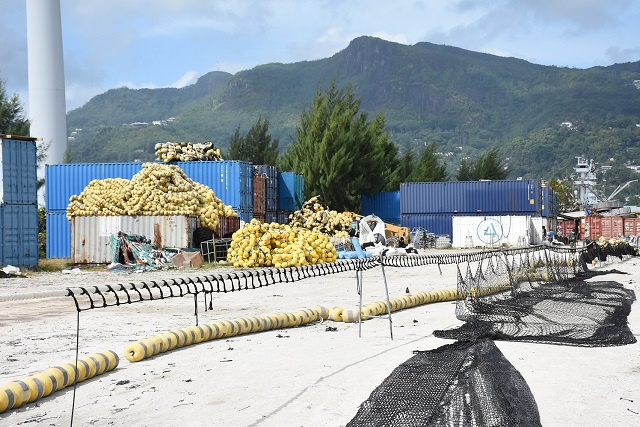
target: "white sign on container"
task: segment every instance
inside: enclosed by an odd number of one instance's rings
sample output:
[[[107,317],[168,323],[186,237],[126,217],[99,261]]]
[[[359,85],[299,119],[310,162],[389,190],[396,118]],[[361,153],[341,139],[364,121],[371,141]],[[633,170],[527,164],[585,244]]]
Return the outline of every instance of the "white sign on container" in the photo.
[[[111,235],[121,231],[132,234],[142,235],[161,248],[166,247],[187,248],[192,246],[193,231],[198,227],[200,222],[198,216],[80,216],[72,218],[71,224],[71,263],[76,264],[108,264],[113,261],[113,257],[110,239]]]
[[[532,222],[530,216],[454,216],[452,219],[453,234],[452,239],[452,246],[462,248],[487,247],[499,247],[501,246],[516,247],[526,246],[532,244]]]

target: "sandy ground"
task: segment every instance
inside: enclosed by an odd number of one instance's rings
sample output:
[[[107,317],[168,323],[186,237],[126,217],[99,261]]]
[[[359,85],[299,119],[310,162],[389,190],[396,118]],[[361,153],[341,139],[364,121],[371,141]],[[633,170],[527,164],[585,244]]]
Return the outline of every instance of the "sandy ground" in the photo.
[[[36,425],[53,426],[70,425],[72,409],[74,425],[118,426],[344,426],[356,413],[359,406],[394,368],[411,357],[413,351],[437,348],[450,342],[433,336],[433,331],[459,325],[452,302],[430,304],[393,313],[393,341],[390,337],[388,319],[375,319],[362,323],[362,337],[358,338],[358,324],[323,322],[301,327],[263,332],[201,343],[135,363],[128,362],[123,355],[125,344],[143,337],[195,324],[193,296],[83,311],[80,315],[80,357],[108,348],[121,355],[120,365],[113,371],[78,384],[75,399],[72,387],[0,415],[1,426]],[[497,342],[498,347],[526,380],[536,399],[543,426],[640,426],[640,344],[606,348],[586,348],[512,342]],[[0,385],[69,361],[75,357],[77,313],[71,297],[54,297],[0,303]],[[355,272],[347,272],[252,290],[214,295],[213,310],[206,310],[201,300],[198,310],[200,324],[324,305],[351,308],[358,306]],[[32,274],[29,278],[0,279],[0,296],[18,293],[41,292],[76,286],[138,282],[171,277],[187,277],[222,272],[218,269],[210,271],[178,270],[128,274],[101,272]],[[442,266],[442,275],[436,266],[386,269],[391,298],[403,295],[407,287],[413,292],[456,288],[456,266]],[[629,275],[610,274],[590,280],[616,280],[639,294],[640,257],[623,261],[607,262],[595,269],[617,268]],[[364,302],[384,300],[384,290],[380,268],[364,272]],[[640,315],[636,301],[628,320],[636,338],[640,332]]]

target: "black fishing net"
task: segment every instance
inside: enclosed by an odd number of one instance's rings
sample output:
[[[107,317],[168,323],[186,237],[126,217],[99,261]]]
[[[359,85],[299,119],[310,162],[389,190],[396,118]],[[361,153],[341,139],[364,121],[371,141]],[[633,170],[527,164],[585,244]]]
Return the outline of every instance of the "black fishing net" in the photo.
[[[636,255],[636,249],[623,244],[607,245],[592,244],[582,249],[547,247],[543,246],[505,251],[495,251],[458,260],[458,300],[456,304],[456,316],[465,323],[457,329],[434,331],[435,336],[457,340],[455,344],[446,345],[435,350],[419,353],[395,369],[361,406],[349,426],[541,426],[535,399],[520,373],[508,362],[494,344],[493,339],[512,340],[593,347],[630,344],[637,341],[627,326],[627,318],[636,294],[615,281],[585,282],[584,278],[617,271],[593,272],[587,266],[595,261],[606,261],[608,256],[623,257]]]
[[[461,340],[473,340],[486,337],[504,340],[515,340],[595,347],[630,344],[637,341],[627,325],[627,318],[635,297],[635,293],[616,282],[587,282],[580,280],[591,275],[586,263],[594,259],[606,258],[609,249],[594,245],[580,251],[555,249],[551,250],[524,251],[480,261],[474,274],[469,263],[464,276],[458,271],[458,293],[466,297],[456,302],[456,317],[466,322],[461,327],[451,330],[433,332],[438,337]]]
[[[537,405],[529,388],[522,376],[507,360],[491,340],[480,340],[475,342],[460,342],[430,351],[420,352],[399,366],[371,394],[368,400],[363,403],[356,415],[346,426],[366,426],[537,426],[541,425]]]

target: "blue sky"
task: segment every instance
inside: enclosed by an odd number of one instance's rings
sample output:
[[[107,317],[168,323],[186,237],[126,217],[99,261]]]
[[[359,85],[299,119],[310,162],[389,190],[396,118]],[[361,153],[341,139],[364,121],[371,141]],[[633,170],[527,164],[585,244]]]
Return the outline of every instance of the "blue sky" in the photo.
[[[404,44],[413,44],[423,41],[454,46],[475,51],[520,58],[537,64],[584,68],[640,60],[640,0],[396,0],[392,1],[356,0],[61,0],[67,106],[68,110],[80,107],[92,97],[112,88],[179,87],[193,83],[200,76],[212,70],[235,72],[269,62],[291,63],[328,57],[345,48],[353,38],[363,35],[374,36]],[[27,53],[25,0],[0,0],[0,79],[5,80],[9,94],[17,93],[28,111]]]

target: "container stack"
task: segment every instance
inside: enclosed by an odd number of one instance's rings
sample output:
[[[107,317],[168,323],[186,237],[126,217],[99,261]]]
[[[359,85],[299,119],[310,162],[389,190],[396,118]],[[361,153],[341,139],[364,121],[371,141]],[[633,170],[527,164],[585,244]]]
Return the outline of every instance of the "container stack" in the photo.
[[[374,214],[383,220],[385,223],[398,225],[401,223],[400,206],[400,191],[395,192],[380,192],[369,195],[363,194],[361,199],[362,207],[361,215],[365,216]]]
[[[65,164],[47,166],[45,173],[45,184],[47,215],[47,258],[72,258],[72,239],[71,224],[66,217],[66,210],[71,196],[80,194],[92,180],[102,180],[108,178],[119,178],[130,179],[143,168],[140,162],[125,163]],[[191,180],[208,186],[226,205],[230,205],[243,221],[248,222],[253,216],[253,185],[251,164],[247,162],[229,161],[199,161],[197,162],[177,162],[172,164],[179,166]]]
[[[264,222],[270,223],[273,222],[277,222],[278,218],[277,214],[278,206],[278,178],[279,174],[278,170],[275,166],[263,165],[255,165],[254,168],[259,174],[265,176],[266,178],[265,204],[266,206]]]
[[[401,184],[400,193],[400,213],[402,226],[412,228],[423,228],[434,234],[447,235],[452,237],[453,246],[462,247],[493,246],[505,244],[514,245],[535,243],[538,238],[531,217],[541,217],[542,205],[542,189],[541,182],[537,180],[506,180],[502,181],[427,182]]]
[[[38,264],[38,228],[36,138],[23,137],[7,135],[0,135],[0,180],[0,264],[18,266],[33,266]]]
[[[278,223],[287,224],[289,221],[289,216],[295,211],[300,210],[304,201],[304,176],[301,174],[293,172],[281,172],[278,177]]]

